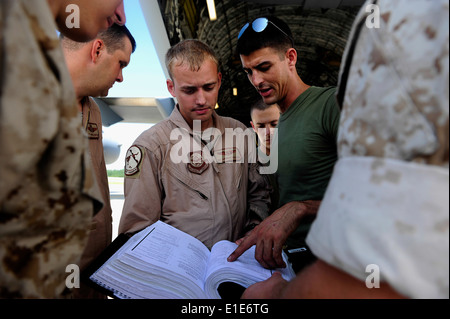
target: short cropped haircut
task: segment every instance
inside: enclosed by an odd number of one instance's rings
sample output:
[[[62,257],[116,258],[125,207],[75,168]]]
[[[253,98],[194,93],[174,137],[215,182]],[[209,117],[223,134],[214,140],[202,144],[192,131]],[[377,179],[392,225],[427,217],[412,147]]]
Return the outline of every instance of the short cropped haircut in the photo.
[[[266,104],[261,97],[257,101],[250,106],[250,115],[252,115],[254,110],[264,111],[265,110],[273,106],[276,106],[276,104]]]
[[[288,37],[270,23],[268,23],[267,28],[260,32],[255,32],[250,24],[248,27],[238,40],[237,47],[237,54],[247,56],[254,52],[254,51],[265,48],[272,48],[281,53],[286,52],[289,48],[293,47],[293,38],[292,33],[288,25],[280,19],[273,16],[265,17],[288,35]],[[253,19],[250,23],[254,21]]]
[[[219,72],[219,60],[215,52],[205,43],[199,40],[193,39],[188,39],[180,42],[169,49],[166,54],[165,61],[166,67],[170,77],[173,81],[173,75],[172,71],[175,64],[179,66],[187,63],[192,71],[198,71],[203,63],[206,59],[210,59],[217,65],[217,69]]]
[[[121,26],[117,24],[113,24],[111,27],[106,30],[99,33],[98,34],[95,39],[99,39],[103,41],[109,54],[113,53],[119,49],[123,50],[125,47],[123,42],[123,38],[126,37],[130,40],[132,48],[132,53],[134,53],[136,49],[136,42],[134,38],[129,30],[125,25]],[[79,49],[87,43],[82,43],[76,42],[66,37],[65,38],[61,33],[60,38],[63,46],[68,50],[75,51]]]

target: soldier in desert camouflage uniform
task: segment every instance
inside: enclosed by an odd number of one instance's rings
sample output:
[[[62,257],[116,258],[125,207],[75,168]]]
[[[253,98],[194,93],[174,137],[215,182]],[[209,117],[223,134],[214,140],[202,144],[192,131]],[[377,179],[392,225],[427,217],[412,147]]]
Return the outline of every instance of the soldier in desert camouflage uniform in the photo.
[[[278,275],[263,284],[257,284],[246,291],[246,297],[264,296],[291,297],[361,298],[372,297],[449,298],[449,76],[449,1],[396,1],[380,0],[377,4],[380,10],[380,28],[369,28],[366,24],[365,5],[357,17],[343,60],[338,97],[343,103],[338,141],[339,158],[316,220],[307,239],[310,248],[320,260],[302,273],[289,284],[281,280]],[[368,275],[365,268],[370,265],[377,265],[381,276],[380,289],[367,289],[365,281]],[[271,295],[263,295],[275,286],[279,287]]]
[[[66,265],[77,263],[84,248],[93,214],[93,204],[102,204],[94,199],[101,198],[94,176],[88,166],[87,141],[82,132],[80,115],[77,110],[74,91],[55,30],[57,26],[54,21],[65,21],[65,7],[70,1],[42,0],[2,0],[0,4],[0,188],[0,298],[60,298],[65,287]],[[65,29],[63,24],[58,26],[61,32],[81,40],[89,39],[114,22],[125,22],[122,0],[101,1],[102,9],[95,7],[100,1],[77,1],[89,14],[91,20],[87,21],[81,16],[81,28],[74,30]]]

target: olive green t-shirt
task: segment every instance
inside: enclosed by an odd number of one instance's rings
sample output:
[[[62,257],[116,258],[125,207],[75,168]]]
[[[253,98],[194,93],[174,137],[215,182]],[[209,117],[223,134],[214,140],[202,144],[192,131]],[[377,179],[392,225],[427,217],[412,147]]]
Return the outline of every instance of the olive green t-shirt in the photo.
[[[340,111],[335,99],[336,87],[323,88],[311,87],[296,99],[288,109],[280,117],[278,127],[278,169],[276,174],[280,194],[279,207],[291,201],[322,200],[337,159],[337,135],[339,123]],[[311,222],[306,222],[290,237],[295,237],[302,241],[305,237]]]

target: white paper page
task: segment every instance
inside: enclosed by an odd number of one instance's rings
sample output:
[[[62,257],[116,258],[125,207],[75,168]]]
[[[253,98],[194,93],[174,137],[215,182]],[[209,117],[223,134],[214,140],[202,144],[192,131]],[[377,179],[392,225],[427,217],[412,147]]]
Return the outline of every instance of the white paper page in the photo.
[[[109,268],[108,272],[104,272],[103,276],[109,275],[111,281],[116,282],[122,293],[132,298],[161,298],[168,299],[179,298],[192,298],[198,295],[196,293],[192,295],[191,290],[183,289],[185,286],[181,284],[188,281],[179,277],[174,277],[173,273],[169,274],[161,269],[157,275],[149,273],[147,270],[143,271],[131,267],[116,260],[113,267]],[[191,283],[190,283],[190,287],[197,287]],[[198,287],[198,291],[202,292]]]
[[[210,252],[200,241],[163,222],[159,221],[147,229],[146,233],[140,241],[135,245],[128,248],[123,254],[132,258],[136,258],[148,265],[153,265],[181,275],[190,280],[198,286],[203,288],[203,280],[205,275],[207,262]]]
[[[170,271],[166,269],[151,264],[147,264],[140,259],[132,258],[128,254],[124,254],[120,260],[116,260],[113,264],[113,268],[120,272],[121,274],[126,276],[128,281],[131,282],[134,287],[142,291],[141,295],[142,295],[146,298],[165,298],[164,296],[168,294],[173,296],[169,298],[205,298],[203,287],[200,287],[184,276]]]
[[[210,296],[214,298],[218,298],[217,288],[221,282],[234,282],[239,284],[246,288],[252,284],[268,279],[275,271],[280,272],[285,280],[290,280],[295,277],[295,273],[287,260],[287,256],[283,253],[283,258],[287,266],[286,268],[278,268],[274,270],[265,269],[255,258],[255,252],[256,246],[253,246],[245,252],[234,262],[228,262],[227,257],[238,247],[235,243],[227,241],[220,241],[213,246],[208,264],[208,270],[206,276],[204,291]]]
[[[126,242],[123,246],[118,249],[114,255],[110,257],[108,261],[103,264],[99,269],[90,276],[90,279],[97,283],[97,284],[115,292],[116,296],[120,298],[125,298],[116,291],[124,291],[128,297],[136,298],[139,297],[130,292],[134,290],[132,285],[130,290],[124,289],[122,288],[127,287],[128,278],[126,276],[122,276],[121,273],[116,271],[114,265],[115,261],[120,258],[129,246],[134,246],[146,235],[142,232],[135,235]]]
[[[258,261],[254,258],[255,252],[255,246],[253,246],[242,254],[236,261],[232,262],[227,261],[228,256],[238,247],[235,243],[228,241],[220,241],[214,245],[212,249],[208,267],[209,267],[208,271],[206,276],[220,268],[227,267],[235,269],[239,271],[239,273],[246,274],[252,274],[252,276],[260,278],[263,280],[271,276],[271,270],[266,269],[261,266]]]

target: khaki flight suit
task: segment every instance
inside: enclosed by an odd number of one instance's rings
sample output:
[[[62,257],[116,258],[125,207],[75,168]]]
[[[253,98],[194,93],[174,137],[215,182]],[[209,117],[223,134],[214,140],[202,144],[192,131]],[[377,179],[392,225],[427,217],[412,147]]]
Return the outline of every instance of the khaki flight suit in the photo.
[[[244,145],[226,143],[226,129],[243,132],[247,129],[242,123],[230,118],[221,117],[213,113],[214,126],[213,133],[214,138],[205,138],[205,134],[194,134],[176,107],[170,117],[141,134],[127,152],[125,167],[125,201],[119,228],[119,233],[139,231],[159,219],[197,238],[210,248],[217,242],[224,239],[234,241],[241,237],[250,217],[261,220],[267,217],[270,201],[268,184],[259,172],[256,160],[249,162],[249,147],[250,143],[256,150],[253,133]],[[200,139],[208,141],[202,143]]]
[[[98,106],[92,98],[85,97],[82,102],[83,126],[87,134],[89,141],[89,151],[93,170],[95,173],[104,205],[100,211],[95,215],[90,228],[89,238],[85,249],[82,255],[80,263],[80,269],[83,270],[112,242],[112,212],[107,172],[104,156],[104,150],[102,140],[102,123],[101,112]],[[105,298],[106,296],[89,287],[82,282],[80,289],[73,289],[74,298]]]

